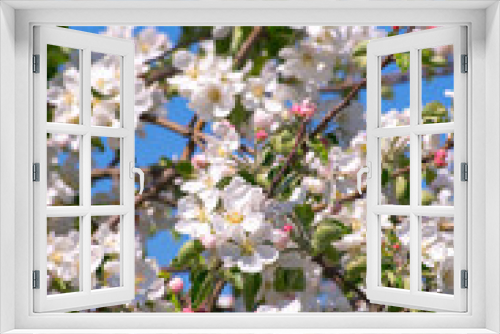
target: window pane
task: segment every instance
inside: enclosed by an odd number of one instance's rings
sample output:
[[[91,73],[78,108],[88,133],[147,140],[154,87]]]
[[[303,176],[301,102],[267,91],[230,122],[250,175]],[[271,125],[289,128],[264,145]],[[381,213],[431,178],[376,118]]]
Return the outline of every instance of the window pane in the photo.
[[[79,291],[80,243],[80,217],[63,217],[61,218],[47,218],[47,294],[52,295]]]
[[[55,134],[47,133],[47,206],[66,206],[79,205],[79,179],[80,161],[79,157],[80,143],[80,137],[75,135],[59,134]]]
[[[116,205],[120,204],[120,146],[121,138],[99,137],[92,137],[91,141],[92,149],[92,186],[91,190],[92,198],[91,205]]]
[[[120,286],[121,256],[121,240],[120,230],[121,220],[120,216],[99,216],[91,218],[92,243],[91,248],[92,257],[91,258],[92,289],[100,289]]]
[[[385,287],[404,289],[410,290],[410,221],[408,217],[404,216],[398,216],[380,215],[381,239],[381,285]]]
[[[432,135],[422,135],[422,194],[421,198],[422,205],[429,205],[454,206],[454,150],[454,141],[453,134],[432,134]]]
[[[80,96],[81,92],[80,63],[80,50],[52,45],[47,45],[47,122],[67,123],[74,124],[80,124]]]
[[[381,70],[381,106],[380,104],[381,112],[380,127],[392,127],[396,126],[409,125],[410,121],[409,117],[410,113],[409,109],[410,105],[410,74],[409,70],[410,62],[410,52],[395,54],[390,56],[395,59]],[[380,60],[384,63],[385,56]]]
[[[96,126],[120,127],[120,116],[121,82],[121,56],[92,52],[91,75],[92,106],[91,121],[91,125]]]
[[[450,294],[454,294],[454,246],[453,242],[454,234],[454,222],[452,217],[421,217],[422,235],[422,287],[422,291]]]
[[[423,124],[453,122],[453,116],[454,68],[453,45],[439,47],[421,50],[422,77],[421,90],[422,99],[421,102],[421,115]]]
[[[381,204],[401,205],[409,205],[410,197],[410,136],[400,136],[402,137],[380,138],[381,156],[381,183],[382,195],[380,200]]]

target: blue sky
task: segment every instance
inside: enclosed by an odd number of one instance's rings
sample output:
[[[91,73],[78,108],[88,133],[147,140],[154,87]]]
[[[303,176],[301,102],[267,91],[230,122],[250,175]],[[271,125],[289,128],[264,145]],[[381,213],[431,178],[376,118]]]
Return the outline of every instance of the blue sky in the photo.
[[[171,157],[180,155],[187,141],[186,139],[176,134],[157,126],[146,124],[144,128],[146,134],[145,138],[135,137],[137,166],[145,166],[156,163],[161,156]],[[169,232],[163,231],[152,237],[147,243],[147,255],[155,257],[160,265],[167,265],[187,238],[183,238],[179,241],[175,241]],[[424,104],[436,100],[444,104],[448,109],[451,105],[452,99],[444,97],[444,90],[453,88],[453,76],[435,77],[432,82],[424,81],[423,87]],[[174,98],[166,104],[167,118],[186,126],[194,112],[187,107],[185,98]],[[393,108],[400,110],[409,107],[409,88],[407,83],[393,85],[394,99],[382,101],[382,110],[387,111]],[[155,27],[158,31],[168,35],[171,41],[175,44],[179,37],[180,27]],[[86,27],[69,27],[73,29],[93,33],[102,33],[107,27]],[[98,164],[108,162],[110,158],[107,150],[98,159]],[[362,90],[359,95],[359,102],[366,106],[366,91]],[[104,182],[96,187],[100,191],[110,187],[109,183]],[[383,72],[391,72],[399,70],[395,65],[391,65]],[[139,32],[145,27],[135,27],[134,34]],[[388,32],[392,27],[379,27]],[[329,99],[333,94],[329,94]]]

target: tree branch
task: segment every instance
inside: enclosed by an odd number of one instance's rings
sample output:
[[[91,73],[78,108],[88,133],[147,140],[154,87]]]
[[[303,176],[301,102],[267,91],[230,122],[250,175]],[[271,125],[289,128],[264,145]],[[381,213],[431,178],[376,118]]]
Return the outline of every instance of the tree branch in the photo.
[[[351,78],[340,83],[329,86],[324,87],[319,89],[320,92],[328,93],[329,92],[341,92],[352,88],[362,82],[360,81],[356,81]],[[392,85],[405,82],[409,82],[409,72],[402,73],[400,72],[396,72],[394,73],[390,73],[382,76],[382,85]],[[442,68],[441,68],[439,72],[434,75],[446,75],[453,74],[453,66],[447,66]],[[429,71],[424,71],[423,76],[424,78],[428,78],[430,75]]]
[[[353,86],[351,90],[343,100],[329,112],[325,116],[321,121],[316,128],[312,133],[311,137],[314,138],[318,134],[324,131],[327,127],[330,121],[343,109],[348,106],[357,95],[360,90],[367,85],[367,81],[366,77],[358,83]],[[395,59],[393,55],[388,55],[390,56],[386,56],[382,62],[381,67],[382,69],[394,61]],[[413,31],[414,27],[408,27],[407,33]]]
[[[239,69],[243,64],[256,41],[263,37],[265,31],[265,27],[259,26],[255,26],[252,31],[248,37],[242,45],[236,56],[234,62],[234,66]]]
[[[275,191],[277,186],[281,180],[284,176],[286,170],[292,163],[297,153],[299,147],[302,143],[304,139],[306,134],[307,122],[304,120],[300,127],[299,131],[297,135],[295,144],[292,150],[288,156],[280,171],[273,179],[269,189],[269,197],[273,197]]]

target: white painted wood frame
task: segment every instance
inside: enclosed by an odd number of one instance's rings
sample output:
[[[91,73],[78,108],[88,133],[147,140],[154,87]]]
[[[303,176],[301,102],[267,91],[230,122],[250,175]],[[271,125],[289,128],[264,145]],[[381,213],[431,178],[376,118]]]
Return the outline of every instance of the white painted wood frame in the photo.
[[[362,0],[340,1],[200,1],[30,1],[10,0],[1,2],[2,15],[0,31],[2,35],[1,61],[2,71],[0,90],[2,106],[1,138],[11,138],[5,129],[15,129],[15,145],[2,140],[0,153],[2,202],[0,265],[2,269],[0,292],[2,298],[0,308],[2,332],[12,329],[11,333],[137,333],[139,327],[141,333],[373,333],[491,333],[500,331],[499,275],[500,271],[499,246],[500,188],[498,167],[500,138],[498,133],[500,96],[500,10],[496,1],[370,1]],[[32,227],[33,212],[27,210],[31,205],[32,119],[31,82],[32,26],[39,24],[82,25],[329,25],[441,25],[460,24],[468,26],[470,59],[468,124],[470,164],[468,214],[470,221],[468,237],[469,267],[468,311],[464,313],[409,314],[278,314],[269,316],[253,314],[220,315],[216,314],[81,314],[33,313],[31,281]],[[15,201],[5,200],[15,183]],[[15,43],[5,43],[10,38],[15,38]],[[490,178],[486,183],[485,170]]]
[[[34,87],[34,162],[40,164],[40,181],[34,183],[33,197],[34,208],[34,269],[40,272],[39,289],[34,289],[34,312],[48,312],[86,309],[109,305],[117,305],[132,301],[135,293],[135,278],[134,265],[135,261],[134,218],[134,180],[129,175],[129,163],[134,161],[134,143],[135,139],[134,116],[134,57],[135,49],[133,41],[96,35],[57,27],[37,26],[34,30],[34,53],[40,56],[39,73],[33,73]],[[47,123],[47,48],[48,44],[75,49],[79,53],[80,97],[80,124]],[[79,217],[79,291],[52,295],[47,295],[47,220],[51,217]],[[77,135],[79,140],[79,184],[80,206],[47,206],[47,134],[66,134]],[[91,126],[91,60],[92,52],[115,55],[121,57],[121,75],[120,114],[121,128]],[[91,280],[91,216],[121,215],[119,230],[120,236],[120,286],[102,289],[92,289]],[[92,136],[99,136],[120,138],[120,205],[91,205],[91,140]]]
[[[467,290],[461,287],[461,270],[467,270],[467,182],[461,181],[460,175],[461,163],[467,163],[467,74],[461,71],[461,55],[467,55],[466,40],[466,27],[452,26],[384,38],[369,42],[367,49],[367,161],[372,167],[372,176],[367,182],[367,297],[374,303],[420,309],[464,312],[467,308]],[[422,216],[441,217],[453,217],[454,277],[454,295],[422,291],[421,280],[422,247],[421,242],[421,220]],[[421,50],[426,49],[453,45],[454,105],[453,121],[449,123],[422,124],[422,78]],[[447,134],[454,133],[454,206],[445,207],[421,205],[422,181],[421,134]],[[385,287],[381,284],[381,215],[403,215],[410,218],[410,290]],[[410,53],[410,126],[382,127],[380,119],[382,115],[381,106],[381,64],[384,57],[406,52]],[[398,136],[410,136],[410,205],[381,205],[382,184],[381,177],[381,138],[388,138]]]

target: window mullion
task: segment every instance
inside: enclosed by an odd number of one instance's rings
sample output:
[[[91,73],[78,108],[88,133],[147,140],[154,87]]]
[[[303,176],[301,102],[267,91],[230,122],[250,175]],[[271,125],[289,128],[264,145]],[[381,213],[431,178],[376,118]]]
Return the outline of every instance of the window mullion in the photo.
[[[82,123],[87,130],[82,139],[81,160],[81,193],[83,204],[89,210],[82,218],[82,227],[80,252],[81,262],[80,272],[82,283],[82,291],[89,294],[91,290],[91,217],[90,213],[91,201],[91,134],[90,130],[91,118],[91,84],[90,80],[91,58],[91,51],[87,48],[83,50],[81,71],[82,75],[82,90],[81,94],[82,98]]]
[[[410,219],[410,290],[413,294],[419,290],[419,278],[420,274],[419,261],[420,246],[419,229],[419,217],[415,214],[414,209],[419,204],[420,194],[420,185],[419,181],[420,177],[419,154],[419,136],[412,131],[418,126],[420,104],[419,103],[420,97],[420,59],[418,49],[412,49],[410,52],[410,124],[411,131],[410,138],[410,204],[411,208]]]

